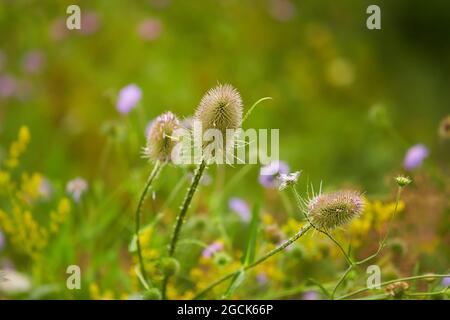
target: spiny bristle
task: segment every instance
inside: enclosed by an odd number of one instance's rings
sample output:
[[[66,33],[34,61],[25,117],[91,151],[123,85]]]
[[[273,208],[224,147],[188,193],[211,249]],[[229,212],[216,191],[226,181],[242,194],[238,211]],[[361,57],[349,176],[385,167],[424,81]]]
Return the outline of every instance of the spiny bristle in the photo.
[[[314,226],[320,229],[327,230],[331,230],[349,223],[351,220],[360,215],[363,209],[363,200],[359,192],[345,190],[347,191],[340,191],[328,194],[319,195],[310,200],[307,207],[309,219]]]
[[[172,150],[176,143],[173,139],[173,134],[175,130],[179,128],[179,121],[175,115],[171,112],[167,112],[157,117],[151,126],[147,139],[147,146],[145,150],[146,157],[154,161],[159,160],[164,162],[171,160],[171,154]]]
[[[223,84],[211,89],[204,95],[196,111],[195,116],[196,120],[201,122],[203,130],[205,131],[209,129],[217,129],[225,133],[227,129],[237,129],[241,127],[243,107],[241,96],[238,91],[232,86],[228,84]]]

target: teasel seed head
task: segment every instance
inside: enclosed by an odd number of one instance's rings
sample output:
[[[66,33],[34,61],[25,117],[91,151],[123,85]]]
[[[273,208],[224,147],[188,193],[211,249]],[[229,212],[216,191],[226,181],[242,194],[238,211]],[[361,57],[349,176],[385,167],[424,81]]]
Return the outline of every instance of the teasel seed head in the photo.
[[[224,135],[227,129],[237,129],[241,127],[243,109],[243,105],[241,97],[238,91],[232,86],[228,84],[219,85],[209,90],[203,97],[199,104],[195,114],[195,119],[201,122],[203,131],[210,129],[219,129]]]
[[[171,160],[171,154],[176,142],[173,137],[174,131],[180,127],[179,121],[175,115],[171,112],[166,112],[155,119],[150,128],[147,139],[147,145],[145,149],[145,156],[154,161],[160,160],[158,161],[166,162]]]
[[[340,191],[328,194],[321,194],[311,199],[308,204],[307,209],[309,218],[312,224],[316,227],[323,230],[331,230],[347,224],[353,219],[361,214],[363,207],[363,200],[359,192],[346,190],[344,191]]]

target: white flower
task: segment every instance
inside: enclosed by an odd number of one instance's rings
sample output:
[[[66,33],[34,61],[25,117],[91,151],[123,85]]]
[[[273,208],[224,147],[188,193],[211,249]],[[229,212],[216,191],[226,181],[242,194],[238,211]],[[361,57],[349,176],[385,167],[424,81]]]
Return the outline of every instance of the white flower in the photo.
[[[79,202],[80,199],[82,194],[87,190],[88,186],[87,182],[83,179],[78,177],[68,182],[66,186],[66,192],[70,194],[73,198],[75,202]]]
[[[285,174],[280,174],[279,179],[280,183],[279,184],[279,190],[283,190],[287,187],[291,185],[295,185],[301,173],[300,171],[296,171],[296,172]]]

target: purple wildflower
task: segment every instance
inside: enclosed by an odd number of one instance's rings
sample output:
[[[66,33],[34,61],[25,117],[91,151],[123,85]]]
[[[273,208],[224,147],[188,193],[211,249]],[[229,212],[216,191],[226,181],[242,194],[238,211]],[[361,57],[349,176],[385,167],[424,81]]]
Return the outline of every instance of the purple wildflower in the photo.
[[[264,285],[268,282],[268,278],[266,273],[265,272],[261,272],[257,274],[256,278],[257,282],[261,285]]]
[[[224,245],[223,246],[223,242],[219,241],[215,241],[206,248],[203,250],[202,255],[203,258],[211,258],[213,254],[223,249]]]
[[[442,283],[443,286],[446,287],[450,286],[450,276],[443,278]]]
[[[304,299],[302,300],[319,300],[319,294],[318,296],[317,292],[313,291],[308,291],[304,293],[302,298]]]
[[[426,146],[422,144],[417,144],[408,149],[408,150],[405,156],[404,161],[404,165],[405,169],[410,170],[414,169],[420,166],[425,158],[428,156],[429,152]]]
[[[145,20],[138,26],[138,33],[139,35],[142,39],[150,41],[155,40],[159,37],[162,31],[162,25],[161,23],[158,19],[154,19],[150,18]]]
[[[80,32],[85,35],[89,35],[94,33],[98,30],[99,26],[99,19],[96,13],[92,11],[88,11],[90,12],[82,13],[81,16],[81,27]]]
[[[234,197],[229,200],[229,208],[233,211],[239,215],[244,222],[248,222],[250,219],[250,209],[248,205],[243,199],[235,197]]]
[[[75,178],[67,183],[66,190],[66,192],[70,194],[73,198],[75,202],[79,202],[83,193],[88,189],[88,185],[86,181],[84,179],[80,178]]]
[[[12,96],[16,93],[17,87],[17,83],[14,77],[7,75],[0,75],[0,98],[7,98]]]
[[[38,50],[34,50],[29,52],[24,57],[22,66],[25,71],[32,74],[38,73],[41,70],[44,63],[44,55]]]
[[[141,98],[142,94],[141,90],[138,86],[134,84],[130,84],[120,90],[118,99],[117,104],[117,110],[122,114],[127,114],[134,108],[137,103]]]
[[[276,160],[278,161],[273,161],[267,165],[261,168],[260,173],[259,180],[260,184],[264,186],[266,188],[275,188],[277,187],[277,183],[276,178],[281,174],[288,174],[289,172],[289,166],[285,162]]]

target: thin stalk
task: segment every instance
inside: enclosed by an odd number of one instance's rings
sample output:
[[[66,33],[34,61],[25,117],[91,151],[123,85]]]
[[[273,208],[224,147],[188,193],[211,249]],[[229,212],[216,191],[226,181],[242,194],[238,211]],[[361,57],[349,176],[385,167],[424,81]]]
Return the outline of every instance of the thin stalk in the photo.
[[[181,229],[183,223],[188,209],[190,205],[197,188],[197,187],[206,167],[206,161],[202,160],[196,171],[192,182],[189,188],[180,210],[180,211],[177,217],[168,252],[171,257],[174,255],[176,247],[179,237]]]
[[[426,275],[422,275],[409,277],[401,278],[384,282],[380,284],[380,288],[381,287],[394,283],[402,281],[410,281],[419,279],[440,278],[444,278],[448,276],[448,274],[431,274]],[[337,298],[335,299],[340,300],[345,299],[361,293],[363,293],[367,291],[372,290],[371,288],[363,288],[361,289],[360,289]]]
[[[149,189],[162,168],[166,164],[158,161],[155,164],[153,169],[148,178],[142,193],[141,194],[135,215],[136,224],[135,232],[137,247],[138,258],[139,258],[140,271],[146,285],[148,286],[148,277],[145,268],[142,255],[142,250],[140,241],[139,237],[139,233],[141,226],[141,215],[142,207]]]
[[[176,223],[173,232],[169,246],[168,253],[170,257],[174,256],[181,230],[186,215],[200,180],[206,168],[207,164],[205,160],[202,160],[196,170],[194,177],[185,197],[179,213],[176,219]],[[166,299],[166,290],[168,282],[168,277],[164,276],[162,287],[162,295],[163,299]]]
[[[258,265],[281,251],[293,243],[306,233],[311,227],[311,224],[307,224],[301,228],[296,234],[279,246],[272,250],[267,253],[252,263],[227,274],[217,280],[213,282],[204,289],[199,292],[193,299],[198,299],[200,298],[209,291],[227,280],[231,278],[241,271],[246,271],[257,266]]]

